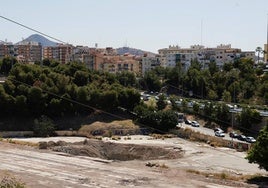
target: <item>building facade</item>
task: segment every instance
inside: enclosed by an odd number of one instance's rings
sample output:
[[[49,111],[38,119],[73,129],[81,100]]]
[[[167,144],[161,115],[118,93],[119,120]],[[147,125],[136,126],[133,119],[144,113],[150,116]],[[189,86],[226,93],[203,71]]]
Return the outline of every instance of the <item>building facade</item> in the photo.
[[[34,42],[21,42],[15,46],[17,54],[17,58],[18,62],[23,63],[28,63],[32,64],[36,62],[41,62],[42,58],[42,47],[40,43]]]
[[[17,50],[16,46],[9,42],[4,42],[0,43],[0,60],[1,58],[10,57],[16,57],[17,55]]]
[[[191,61],[196,60],[201,63],[203,68],[208,68],[209,63],[211,62],[215,62],[218,67],[221,68],[223,67],[224,63],[229,62],[234,62],[235,59],[238,58],[242,57],[249,58],[255,61],[256,60],[254,51],[250,51],[242,52],[241,49],[236,48],[232,48],[230,44],[226,45],[222,44],[218,46],[213,48],[205,48],[204,46],[200,45],[194,45],[189,48],[182,48],[178,46],[169,46],[169,48],[166,48],[158,50],[160,57],[161,55],[160,61],[161,59],[161,66],[166,67],[173,67],[177,64],[176,63],[180,62],[185,70],[189,68]]]
[[[71,58],[73,51],[73,46],[68,44],[59,44],[56,46],[48,46],[43,48],[43,59],[46,59],[55,60],[62,64],[64,64],[68,63],[71,59]]]

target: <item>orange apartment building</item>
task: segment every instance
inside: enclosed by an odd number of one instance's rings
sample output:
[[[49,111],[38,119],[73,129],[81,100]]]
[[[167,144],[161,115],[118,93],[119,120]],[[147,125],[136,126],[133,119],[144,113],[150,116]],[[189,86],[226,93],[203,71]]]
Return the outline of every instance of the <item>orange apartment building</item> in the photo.
[[[43,47],[43,59],[46,59],[55,60],[62,64],[65,64],[69,62],[71,58],[71,55],[73,51],[73,47],[72,45],[64,44],[58,44],[57,46],[53,46]]]
[[[94,61],[93,69],[95,70],[107,72],[114,73],[125,71],[129,71],[139,75],[141,74],[141,60],[136,57],[132,55],[126,55],[122,56],[118,55],[109,55],[97,53],[95,53],[94,55],[93,53],[94,59],[93,57]]]
[[[19,62],[24,63],[31,63],[40,62],[42,59],[42,47],[40,43],[32,42],[22,42],[17,45],[16,46],[17,54],[18,54],[17,58]]]
[[[11,57],[15,57],[17,54],[15,46],[11,43],[3,42],[4,43],[0,43],[0,58]]]

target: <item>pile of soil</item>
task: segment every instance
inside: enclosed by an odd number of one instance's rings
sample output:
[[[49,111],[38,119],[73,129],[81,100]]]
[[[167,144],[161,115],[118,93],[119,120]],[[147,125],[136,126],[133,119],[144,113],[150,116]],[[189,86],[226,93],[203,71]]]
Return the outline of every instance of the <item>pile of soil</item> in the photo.
[[[168,148],[154,146],[150,146],[131,144],[124,144],[109,142],[104,142],[99,140],[89,139],[81,143],[68,144],[64,143],[63,145],[57,145],[50,147],[53,151],[68,153],[68,154],[86,156],[99,158],[111,160],[117,160],[124,161],[137,159],[138,160],[143,160],[166,159],[174,159],[182,157],[184,152],[181,148],[176,147]]]

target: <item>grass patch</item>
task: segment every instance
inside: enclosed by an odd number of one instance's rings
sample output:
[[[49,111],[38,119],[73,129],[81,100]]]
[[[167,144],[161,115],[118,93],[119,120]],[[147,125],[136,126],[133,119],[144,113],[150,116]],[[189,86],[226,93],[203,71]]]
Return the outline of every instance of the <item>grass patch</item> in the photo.
[[[231,175],[230,173],[226,172],[222,171],[224,172],[218,173],[210,173],[196,170],[192,169],[189,169],[185,171],[192,174],[194,174],[201,175],[207,177],[217,179],[224,180],[241,181],[245,181],[247,177],[248,176],[236,175]]]
[[[0,188],[26,188],[26,184],[17,179],[13,176],[7,173],[1,178],[0,184]]]
[[[171,138],[178,137],[176,135],[172,134],[152,134],[148,135],[150,136],[154,139],[162,139],[163,140],[167,138]]]
[[[177,135],[178,137],[186,139],[197,142],[203,142],[209,144],[213,147],[225,147],[237,149],[239,151],[247,151],[248,149],[248,144],[244,143],[237,143],[233,141],[233,142],[214,136],[206,135],[202,133],[196,131],[189,128],[184,128],[186,129],[181,128],[179,129],[175,129],[171,131],[171,133]]]
[[[260,174],[252,175],[235,175],[228,172],[222,171],[224,172],[218,173],[210,173],[202,171],[200,171],[193,169],[187,169],[186,172],[193,174],[202,175],[206,177],[223,180],[238,181],[246,182],[246,183],[259,185],[259,187],[263,187],[264,185],[268,185],[268,178],[267,176],[259,175]]]
[[[10,138],[6,139],[2,139],[1,141],[13,144],[15,144],[27,146],[35,147],[39,145],[38,143],[34,143],[25,141],[18,140],[14,140]]]

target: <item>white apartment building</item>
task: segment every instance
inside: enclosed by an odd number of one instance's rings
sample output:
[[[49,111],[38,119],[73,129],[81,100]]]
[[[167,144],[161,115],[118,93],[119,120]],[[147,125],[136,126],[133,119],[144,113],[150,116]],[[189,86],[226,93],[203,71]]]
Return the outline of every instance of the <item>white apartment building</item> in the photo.
[[[200,45],[194,45],[189,48],[182,48],[178,46],[169,46],[169,48],[165,48],[161,49],[158,50],[160,57],[161,55],[160,63],[161,61],[161,66],[168,67],[174,67],[178,61],[179,62],[182,63],[184,69],[187,70],[189,67],[191,61],[195,59],[199,61],[202,65],[203,68],[207,68],[209,63],[213,61],[216,62],[217,66],[220,68],[222,68],[225,62],[234,62],[235,59],[239,57],[243,57],[250,58],[254,60],[256,59],[255,57],[255,53],[254,51],[246,52],[241,52],[241,49],[236,48],[232,48],[230,44],[225,45],[221,44],[216,47],[212,48],[205,48],[204,46]]]
[[[160,56],[150,57],[152,56],[143,56],[141,60],[142,71],[142,75],[146,74],[144,73],[151,70],[155,68],[156,67],[161,65],[160,62]]]

